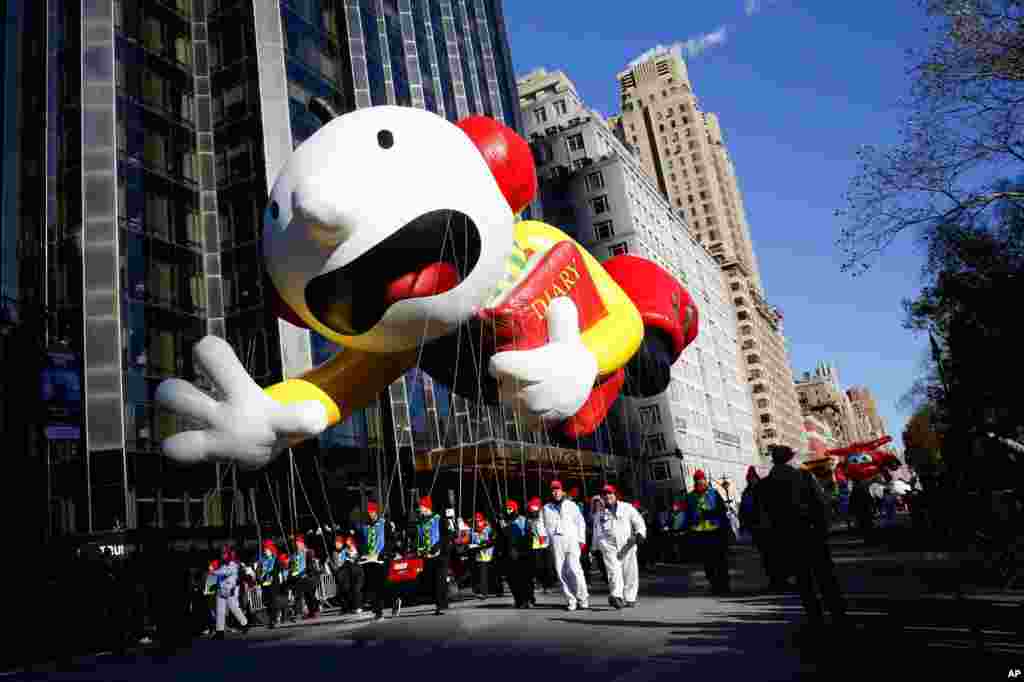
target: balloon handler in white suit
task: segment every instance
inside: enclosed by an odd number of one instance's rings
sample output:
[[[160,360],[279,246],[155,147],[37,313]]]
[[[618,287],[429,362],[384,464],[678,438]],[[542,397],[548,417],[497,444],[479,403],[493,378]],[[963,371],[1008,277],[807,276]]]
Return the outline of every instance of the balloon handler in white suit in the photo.
[[[637,556],[637,545],[646,539],[646,525],[641,515],[632,505],[620,502],[615,488],[607,484],[602,490],[605,508],[595,515],[593,522],[593,537],[594,551],[601,554],[606,567],[610,591],[609,604],[617,609],[636,606],[639,583],[639,574]]]
[[[631,255],[618,256],[601,263],[562,231],[543,223],[515,218],[536,194],[537,180],[529,144],[512,130],[492,119],[474,115],[455,124],[426,110],[392,106],[370,107],[335,117],[323,103],[317,105],[326,124],[294,150],[279,170],[264,212],[263,251],[270,283],[265,304],[287,322],[313,331],[344,349],[322,365],[263,389],[253,381],[226,340],[209,335],[194,346],[196,365],[219,390],[218,400],[183,379],[166,379],[155,392],[158,404],[205,427],[172,435],[161,444],[165,454],[178,461],[233,460],[249,470],[263,467],[289,446],[315,436],[370,404],[404,373],[417,367],[465,398],[514,406],[522,422],[575,443],[598,427],[619,394],[654,395],[667,389],[671,365],[697,334],[697,311],[684,287],[656,263]]]
[[[580,559],[582,553],[586,551],[586,524],[577,504],[565,496],[560,480],[554,480],[550,486],[553,501],[548,503],[542,508],[541,517],[550,541],[549,551],[553,554],[555,570],[566,598],[568,610],[589,609],[589,599],[588,590]]]
[[[225,635],[227,612],[233,614],[241,626],[244,634],[248,632],[249,627],[248,622],[239,605],[239,586],[240,566],[235,552],[231,547],[226,545],[223,550],[221,566],[212,573],[217,578],[216,607],[216,632],[213,639],[223,640]]]

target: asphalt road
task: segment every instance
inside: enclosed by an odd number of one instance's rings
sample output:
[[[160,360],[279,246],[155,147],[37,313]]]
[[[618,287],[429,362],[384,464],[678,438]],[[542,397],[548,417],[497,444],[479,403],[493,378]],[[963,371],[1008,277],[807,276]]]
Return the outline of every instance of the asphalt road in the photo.
[[[49,665],[11,675],[7,679],[43,680],[261,680],[328,675],[369,675],[386,680],[478,679],[487,682],[596,674],[603,681],[635,682],[712,675],[713,679],[794,680],[862,674],[873,680],[955,674],[969,665],[979,679],[1006,679],[1009,669],[1024,668],[1024,651],[1015,635],[1001,645],[979,651],[962,625],[949,615],[955,604],[935,610],[948,616],[943,624],[922,607],[922,593],[907,592],[914,575],[887,578],[879,569],[886,555],[839,542],[836,548],[837,570],[849,587],[856,630],[807,632],[802,626],[803,613],[797,595],[768,596],[758,593],[763,579],[756,555],[747,547],[735,547],[732,554],[733,596],[711,598],[698,567],[661,567],[657,576],[643,578],[638,608],[616,611],[607,605],[607,588],[598,580],[593,586],[592,610],[567,612],[559,595],[538,596],[538,608],[526,611],[513,609],[510,598],[458,603],[445,615],[435,616],[431,607],[408,608],[398,618],[379,621],[330,616],[273,630],[253,627],[247,637],[230,632],[227,641],[196,640],[191,647],[166,657],[146,650],[126,657],[103,656],[81,659],[61,670]],[[999,641],[999,635],[990,633],[988,642]]]

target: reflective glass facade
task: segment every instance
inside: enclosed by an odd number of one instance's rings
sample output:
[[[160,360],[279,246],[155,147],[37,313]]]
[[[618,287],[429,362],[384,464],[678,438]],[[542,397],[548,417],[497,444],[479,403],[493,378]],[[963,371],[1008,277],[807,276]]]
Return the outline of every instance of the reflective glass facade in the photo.
[[[521,130],[500,0],[48,0],[40,5],[47,12],[46,43],[46,108],[50,127],[40,131],[39,149],[45,149],[46,201],[37,211],[46,226],[44,281],[50,339],[67,338],[82,357],[85,412],[81,442],[52,443],[54,532],[77,533],[123,527],[219,525],[227,513],[209,493],[223,484],[223,471],[212,463],[180,468],[157,453],[162,438],[193,426],[155,407],[154,391],[161,380],[175,375],[207,387],[192,364],[192,345],[207,333],[226,337],[257,382],[264,386],[294,375],[338,351],[324,340],[278,320],[268,309],[271,289],[263,264],[261,237],[265,197],[287,155],[321,126],[308,110],[310,97],[323,97],[341,113],[380,103],[424,108],[454,121],[471,114],[489,114]],[[456,412],[466,419],[471,408],[416,371],[390,389],[399,444],[431,447],[477,430],[457,425]],[[378,408],[360,411],[319,439],[322,450],[377,447],[381,430]],[[32,262],[18,258],[22,270]]]

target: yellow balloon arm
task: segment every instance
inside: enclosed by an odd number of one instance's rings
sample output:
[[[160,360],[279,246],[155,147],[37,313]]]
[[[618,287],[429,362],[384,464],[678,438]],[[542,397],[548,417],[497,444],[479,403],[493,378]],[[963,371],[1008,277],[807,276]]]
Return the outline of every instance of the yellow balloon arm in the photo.
[[[393,382],[416,365],[416,350],[393,354],[367,353],[351,349],[345,349],[323,364],[305,373],[301,377],[284,381],[266,388],[265,392],[272,398],[283,404],[310,401],[320,402],[327,410],[329,427],[346,420],[354,411],[368,406]]]

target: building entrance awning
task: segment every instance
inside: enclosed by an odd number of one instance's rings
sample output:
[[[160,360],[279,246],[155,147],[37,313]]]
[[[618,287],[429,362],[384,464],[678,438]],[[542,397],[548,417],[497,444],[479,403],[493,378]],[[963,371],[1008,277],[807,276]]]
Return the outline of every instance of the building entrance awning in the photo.
[[[442,473],[472,473],[476,470],[490,472],[499,472],[502,477],[516,478],[525,476],[529,478],[539,477],[547,479],[557,477],[598,479],[620,476],[623,472],[631,470],[636,463],[625,457],[585,450],[563,448],[551,445],[493,439],[486,439],[476,443],[415,453],[416,473],[434,473],[439,466]]]

